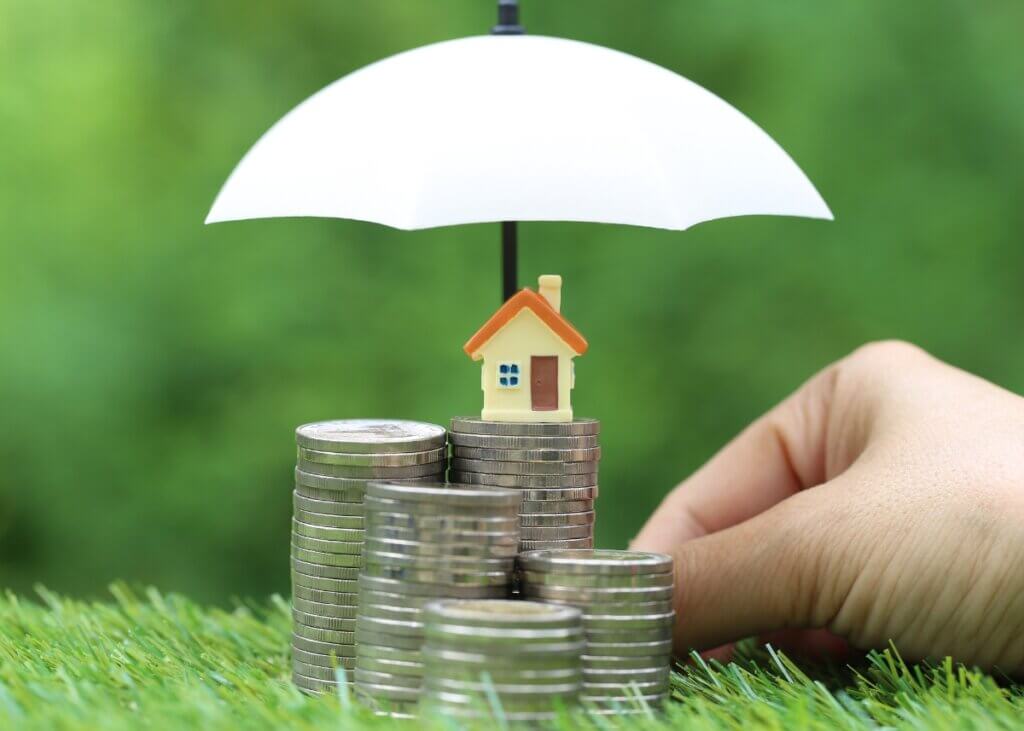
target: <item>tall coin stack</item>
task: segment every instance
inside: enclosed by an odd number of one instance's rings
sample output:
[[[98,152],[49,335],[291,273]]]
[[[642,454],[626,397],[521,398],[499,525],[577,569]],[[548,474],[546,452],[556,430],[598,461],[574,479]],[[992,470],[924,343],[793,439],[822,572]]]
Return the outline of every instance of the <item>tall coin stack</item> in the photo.
[[[293,681],[299,688],[313,693],[333,688],[336,676],[335,665],[349,672],[354,669],[357,584],[364,537],[363,504],[366,482],[372,479],[437,480],[446,468],[446,437],[444,427],[431,424],[391,420],[342,420],[307,424],[297,428],[298,459],[295,475],[294,510],[291,554],[293,598]]]
[[[449,478],[452,482],[513,488],[523,493],[521,516],[521,550],[568,548],[592,548],[595,517],[594,504],[598,494],[599,421],[581,418],[571,422],[496,422],[467,417],[452,418],[449,438],[453,448]]]
[[[527,601],[456,601],[429,602],[423,609],[425,641],[422,651],[424,666],[423,705],[446,717],[463,718],[490,718],[496,711],[492,701],[497,700],[502,718],[507,722],[540,722],[554,719],[557,705],[575,705],[581,688],[581,654],[585,645],[580,611],[574,608]]]
[[[674,579],[672,558],[664,554],[609,550],[543,550],[524,553],[519,557],[521,592],[525,599],[571,605],[581,609],[587,645],[583,658],[584,683],[581,699],[598,712],[627,713],[639,697],[652,706],[660,705],[668,698],[674,612],[672,601]]]
[[[374,482],[366,487],[366,537],[363,568],[358,579],[359,598],[355,637],[358,643],[355,667],[355,690],[359,697],[381,713],[407,717],[414,714],[424,674],[420,651],[424,636],[421,609],[425,603],[442,598],[504,598],[510,595],[519,540],[518,514],[521,497],[517,491],[484,486],[414,485]]]

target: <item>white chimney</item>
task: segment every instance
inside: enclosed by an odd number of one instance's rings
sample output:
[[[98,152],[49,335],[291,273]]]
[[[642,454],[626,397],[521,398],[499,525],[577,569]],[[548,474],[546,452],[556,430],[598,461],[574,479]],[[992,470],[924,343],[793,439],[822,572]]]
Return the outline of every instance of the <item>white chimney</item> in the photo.
[[[560,312],[561,297],[562,279],[561,275],[541,275],[538,280],[539,290],[539,294],[545,298],[556,312]]]

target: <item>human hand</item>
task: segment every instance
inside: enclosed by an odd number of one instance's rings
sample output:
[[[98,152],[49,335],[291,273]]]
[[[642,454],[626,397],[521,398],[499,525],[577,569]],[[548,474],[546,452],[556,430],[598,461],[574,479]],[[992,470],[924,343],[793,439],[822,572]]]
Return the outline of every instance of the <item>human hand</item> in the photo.
[[[746,430],[667,496],[633,542],[634,549],[671,553],[676,557],[676,653],[716,647],[743,637],[777,631],[825,629],[860,648],[882,647],[892,641],[905,656],[919,658],[952,655],[956,660],[1017,674],[1024,671],[1024,399],[939,361],[913,346],[887,341],[866,346],[823,371]]]

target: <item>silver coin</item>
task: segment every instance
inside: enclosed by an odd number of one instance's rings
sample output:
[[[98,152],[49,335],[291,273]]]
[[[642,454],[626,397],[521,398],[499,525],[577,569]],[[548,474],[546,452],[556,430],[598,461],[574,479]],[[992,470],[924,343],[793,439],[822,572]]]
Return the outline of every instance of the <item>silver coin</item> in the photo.
[[[428,680],[424,675],[423,685],[433,690],[442,690],[448,692],[478,694],[482,696],[486,693],[495,692],[503,702],[512,699],[516,702],[526,699],[545,701],[550,704],[551,697],[574,696],[580,692],[582,685],[579,680],[562,683],[549,682],[531,683],[497,682],[492,678],[481,680],[451,679],[432,672]]]
[[[294,489],[296,494],[308,498],[333,502],[362,504],[363,500],[363,493],[350,490],[345,490],[323,489],[297,483]]]
[[[559,540],[521,540],[520,547],[520,551],[527,551],[540,549],[571,548],[593,548],[593,537],[587,537],[585,538]]]
[[[359,566],[326,566],[322,564],[315,563],[292,557],[292,564],[293,578],[295,573],[306,574],[298,577],[303,579],[312,576],[319,578],[341,579],[352,582],[359,577]],[[339,589],[332,589],[329,591],[343,591]],[[319,589],[319,587],[310,587],[310,589]],[[304,588],[311,585],[303,584]]]
[[[309,524],[293,519],[292,528],[295,535],[322,540],[336,541],[363,542],[366,532],[362,529],[342,529]]]
[[[343,619],[333,616],[319,616],[315,614],[308,614],[297,609],[292,609],[292,618],[295,622],[295,626],[302,625],[308,628],[315,628],[323,630],[330,630],[336,632],[355,632],[355,619]]]
[[[494,449],[585,449],[598,447],[598,439],[597,435],[569,437],[539,436],[517,436],[470,434],[455,432],[450,432],[448,441],[454,446]]]
[[[587,630],[604,628],[608,629],[629,628],[633,629],[662,628],[670,635],[675,618],[674,610],[662,613],[643,615],[645,614],[631,615],[598,615],[594,614],[584,615],[584,626]]]
[[[561,463],[594,462],[601,458],[601,447],[596,447],[585,449],[493,449],[476,447],[452,446],[452,457],[473,460],[490,460],[504,462],[557,462]]]
[[[293,636],[325,643],[348,644],[355,644],[355,631],[349,631],[333,630],[317,627],[313,627],[299,623],[293,623]]]
[[[391,647],[411,651],[418,651],[422,644],[423,638],[419,636],[408,636],[377,632],[365,629],[359,624],[356,630],[356,640],[360,647],[366,644]]]
[[[364,519],[361,515],[357,516],[325,514],[305,511],[297,508],[294,512],[294,519],[306,524],[325,528],[348,529],[362,529],[364,526]]]
[[[292,665],[293,672],[306,678],[310,678],[323,681],[334,681],[338,676],[338,669],[334,668],[307,664],[293,658]],[[345,672],[346,681],[351,681],[354,677],[355,669],[342,666],[337,666]]]
[[[385,645],[379,645],[362,641],[359,646],[357,658],[357,663],[362,663],[367,660],[384,661],[409,667],[416,666],[422,671],[421,653],[419,648],[411,650]]]
[[[405,701],[412,702],[418,700],[420,692],[418,688],[413,688],[389,685],[373,684],[365,682],[357,682],[356,687],[357,693],[368,695],[377,700],[386,699],[390,701]]]
[[[356,611],[356,607],[350,604],[340,605],[309,600],[293,596],[292,605],[294,609],[307,614],[322,617],[354,622]],[[341,629],[346,629],[340,626],[330,628]]]
[[[522,489],[595,487],[598,483],[598,476],[597,472],[574,475],[528,475],[500,474],[466,471],[451,469],[449,473],[449,480],[453,483],[483,485]]]
[[[356,664],[359,669],[379,673],[402,676],[413,677],[417,679],[417,683],[421,682],[423,671],[423,666],[422,662],[401,661],[389,659],[383,659],[366,656],[364,653],[360,653]]]
[[[338,643],[331,641],[323,641],[312,639],[293,633],[292,638],[293,649],[297,648],[304,651],[321,655],[334,656],[339,658],[346,657],[356,657],[356,648],[353,642]]]
[[[330,553],[305,549],[296,545],[293,540],[291,555],[294,559],[323,566],[358,568],[362,566],[362,558],[359,554],[336,553]]]
[[[364,564],[380,566],[402,566],[420,569],[439,569],[459,571],[477,570],[483,572],[511,572],[515,566],[514,554],[502,557],[485,558],[480,556],[423,554],[413,554],[394,552],[387,552],[378,548],[368,548],[364,552]]]
[[[297,548],[308,550],[319,551],[332,554],[340,554],[357,555],[361,553],[363,542],[339,541],[327,540],[312,538],[295,533],[292,533],[292,545]]]
[[[425,642],[420,652],[425,662],[428,657],[435,665],[435,672],[456,673],[466,672],[479,674],[486,672],[492,675],[506,673],[512,675],[537,673],[541,675],[551,673],[560,676],[566,674],[578,674],[582,671],[581,656],[577,656],[579,642],[566,645],[563,653],[543,652],[520,653],[513,658],[504,659],[501,664],[495,665],[493,656],[485,652],[473,652],[463,648],[457,649]]]
[[[568,500],[566,501],[523,501],[520,507],[520,515],[537,515],[594,512],[594,500]]]
[[[514,436],[550,436],[555,437],[597,435],[600,430],[600,421],[593,419],[580,418],[570,422],[503,422],[487,421],[474,417],[452,417],[451,422],[451,432],[466,434],[505,435]]]
[[[464,506],[506,508],[517,508],[521,499],[519,494],[513,490],[489,487],[475,487],[451,485],[447,483],[439,483],[435,485],[419,485],[413,486],[381,481],[375,481],[367,485],[367,495],[382,500],[417,504],[424,503],[449,506]]]
[[[358,467],[405,467],[435,463],[444,460],[447,455],[447,446],[425,451],[380,454],[348,453],[315,450],[298,446],[297,451],[297,457],[300,462]]]
[[[582,612],[576,608],[539,602],[504,600],[486,600],[448,599],[431,602],[424,606],[424,622],[465,627],[478,627],[496,631],[503,629],[550,629],[559,628],[582,629]]]
[[[307,677],[293,671],[292,678],[293,684],[303,690],[318,694],[325,693],[335,693],[338,685],[332,681],[326,681],[314,678]],[[349,683],[349,685],[354,685],[354,683]]]
[[[521,538],[524,540],[561,540],[585,538],[593,538],[593,525],[586,524],[584,525],[554,527],[530,527],[521,529]]]
[[[360,613],[358,620],[358,628],[367,632],[423,638],[423,621],[417,621],[388,619],[373,617]]]
[[[457,546],[467,544],[484,545],[481,551],[486,553],[491,547],[518,546],[519,532],[515,528],[498,532],[463,531],[451,530],[438,531],[384,526],[371,526],[366,538],[375,541],[418,542],[429,543],[439,546]]]
[[[489,572],[465,570],[437,569],[419,569],[406,566],[383,566],[367,564],[360,576],[391,579],[411,583],[447,585],[446,593],[450,593],[451,587],[459,586],[464,587],[510,587],[512,582],[512,571],[504,572]]]
[[[666,665],[649,668],[628,668],[612,670],[591,670],[584,667],[583,674],[584,682],[588,684],[606,684],[617,683],[620,687],[634,683],[661,682],[667,684],[671,669]]]
[[[538,585],[523,586],[523,596],[546,601],[565,601],[581,605],[592,605],[604,602],[614,603],[659,601],[672,599],[673,587],[608,588],[573,587],[569,588]]]
[[[674,586],[674,573],[644,574],[590,574],[561,572],[561,566],[557,572],[530,570],[529,567],[535,565],[527,560],[520,559],[519,565],[522,570],[521,579],[526,583],[568,588],[580,586],[590,588],[615,588],[669,586]]]
[[[538,475],[554,475],[597,474],[599,461],[578,462],[537,462],[515,461],[501,461],[453,457],[450,462],[450,468],[457,472],[477,472],[487,474]]]
[[[461,505],[449,505],[436,502],[419,502],[403,501],[380,498],[369,495],[365,498],[364,506],[368,512],[372,511],[377,513],[398,514],[403,513],[410,516],[423,517],[457,517],[463,520],[479,518],[511,518],[519,514],[520,508],[518,504],[513,507],[499,507],[484,505],[473,506]]]
[[[354,673],[355,678],[357,683],[364,684],[371,684],[387,686],[397,686],[417,689],[422,685],[422,680],[421,676],[404,675],[380,671],[376,671],[365,668],[357,668]]]
[[[393,620],[407,622],[420,622],[420,609],[416,607],[387,604],[378,604],[361,598],[359,604],[359,615],[374,619]]]
[[[353,493],[359,500],[365,491],[366,480],[324,476],[304,472],[296,468],[294,472],[295,484],[324,491],[331,491],[340,497],[334,499],[343,499],[339,496],[347,493]]]
[[[292,589],[293,601],[299,600],[333,606],[339,614],[333,616],[344,617],[349,616],[340,612],[347,612],[354,618],[359,595],[354,592],[338,592],[313,588],[308,588],[302,585],[294,584]],[[302,611],[310,611],[308,608]]]
[[[435,599],[435,597],[427,596],[419,596],[372,589],[364,584],[360,586],[360,602],[370,605],[382,605],[390,607],[394,611],[410,612],[418,610],[424,604]]]
[[[671,652],[672,646],[672,640],[661,640],[638,642],[622,642],[608,643],[587,641],[586,646],[586,655],[591,656],[602,656],[606,655],[627,657],[632,656],[648,656],[665,654]]]
[[[362,517],[364,513],[364,505],[357,503],[351,503],[321,500],[305,497],[293,492],[293,503],[297,516],[300,510],[307,513],[341,516],[357,516]]]
[[[575,525],[594,525],[596,516],[594,509],[582,512],[538,514],[520,514],[520,521],[523,529],[534,527],[561,527]]]
[[[327,668],[341,667],[350,670],[354,669],[356,662],[356,657],[339,657],[308,652],[293,647],[291,651],[293,660],[298,661],[307,665],[314,665]]]
[[[565,667],[545,669],[507,667],[504,663],[495,664],[492,656],[490,666],[473,666],[446,664],[440,667],[432,666],[432,675],[448,680],[466,682],[492,682],[498,685],[552,685],[569,683],[578,684],[583,682],[583,675],[578,663],[573,667]],[[433,655],[430,660],[425,659],[425,663],[433,662]]]
[[[293,583],[311,588],[347,593],[346,582],[353,582],[358,578],[359,572],[358,567],[342,567],[324,566],[293,558],[292,563],[293,572],[292,577]],[[311,582],[311,579],[317,579],[322,581]]]
[[[672,601],[668,600],[658,600],[647,602],[599,602],[592,604],[578,604],[574,602],[573,605],[578,607],[583,611],[585,620],[589,617],[600,619],[604,618],[613,619],[617,617],[630,617],[666,614],[673,611]]]
[[[620,682],[600,682],[584,681],[582,691],[586,696],[603,696],[607,697],[616,696],[627,698],[634,694],[649,695],[668,692],[670,683],[667,672],[663,678],[651,681],[642,681],[632,680],[625,686]]]
[[[397,553],[410,556],[431,557],[514,559],[518,551],[518,544],[515,534],[501,536],[501,542],[491,542],[480,540],[476,543],[461,543],[452,541],[437,542],[436,537],[432,541],[430,536],[425,536],[426,541],[368,538],[366,544],[366,550],[384,554]]]
[[[529,502],[546,502],[555,501],[560,502],[580,500],[596,500],[599,495],[599,488],[595,486],[575,488],[524,488],[520,490],[523,500]]]
[[[671,625],[665,625],[643,628],[621,628],[593,627],[585,624],[585,631],[588,643],[595,642],[599,644],[625,642],[653,642],[663,640],[669,640],[673,637]]]
[[[446,439],[446,431],[443,427],[429,423],[401,420],[373,419],[348,419],[312,423],[299,426],[296,430],[296,444],[310,449],[356,453],[375,453],[423,451],[444,446]]]
[[[673,567],[672,557],[666,554],[604,549],[584,551],[543,551],[531,553],[520,558],[520,563],[524,570],[537,571],[556,571],[560,573],[626,575],[633,574],[671,574]]]
[[[383,527],[399,529],[431,531],[480,532],[515,532],[519,526],[519,515],[513,511],[509,511],[507,515],[431,515],[413,514],[406,512],[388,512],[377,509],[375,505],[368,517],[367,526],[377,530]]]
[[[668,652],[660,655],[646,656],[641,655],[628,657],[616,656],[594,656],[584,654],[582,657],[584,672],[595,672],[620,671],[624,672],[635,669],[670,668],[671,656]]]
[[[296,463],[298,469],[311,474],[327,476],[372,480],[423,478],[430,476],[441,477],[446,469],[445,461],[441,461],[418,465],[394,467],[374,466],[357,466],[329,464],[314,462],[299,458]]]
[[[505,598],[509,595],[510,587],[504,584],[489,586],[443,586],[427,582],[423,583],[411,581],[405,581],[384,577],[371,576],[364,573],[359,576],[359,592],[366,590],[377,591],[388,593],[437,598]]]

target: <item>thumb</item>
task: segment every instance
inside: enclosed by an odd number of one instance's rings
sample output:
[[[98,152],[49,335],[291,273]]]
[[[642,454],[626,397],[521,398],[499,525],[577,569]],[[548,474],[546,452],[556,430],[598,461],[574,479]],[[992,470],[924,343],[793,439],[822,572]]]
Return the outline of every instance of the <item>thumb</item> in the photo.
[[[835,485],[831,483],[794,495],[768,510],[737,525],[675,545],[675,606],[677,617],[674,640],[676,654],[681,657],[694,649],[703,650],[754,635],[791,628],[806,629],[824,627],[838,609],[837,581],[828,581],[841,573],[832,564],[833,537],[826,534],[830,521],[825,519],[825,506]]]

